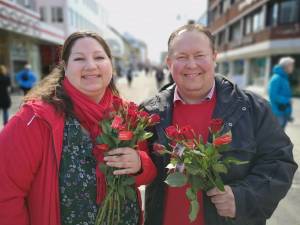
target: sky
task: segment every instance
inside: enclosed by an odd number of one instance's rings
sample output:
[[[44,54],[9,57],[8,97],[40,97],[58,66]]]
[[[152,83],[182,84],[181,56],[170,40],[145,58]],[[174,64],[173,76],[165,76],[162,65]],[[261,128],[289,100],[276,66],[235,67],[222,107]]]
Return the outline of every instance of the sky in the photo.
[[[122,33],[127,32],[146,43],[148,47],[148,56],[150,60],[157,63],[160,62],[160,53],[167,50],[167,41],[170,34],[178,27],[185,24],[190,19],[198,20],[206,10],[207,6],[207,0],[99,0],[108,13],[108,23]]]

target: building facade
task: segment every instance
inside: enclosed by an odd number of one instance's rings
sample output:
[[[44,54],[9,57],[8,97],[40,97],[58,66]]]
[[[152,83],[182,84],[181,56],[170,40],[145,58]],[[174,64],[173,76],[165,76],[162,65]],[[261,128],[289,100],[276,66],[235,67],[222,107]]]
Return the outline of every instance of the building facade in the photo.
[[[15,74],[22,69],[26,63],[30,63],[32,65],[32,69],[38,77],[39,80],[43,75],[43,71],[49,62],[55,61],[57,57],[56,52],[56,48],[63,42],[64,38],[62,31],[44,22],[40,21],[40,16],[36,9],[36,2],[28,0],[15,0],[7,1],[0,0],[0,63],[8,67],[13,86],[16,86],[15,81]]]
[[[227,75],[239,85],[242,87],[251,87],[263,93],[266,92],[268,81],[272,73],[272,68],[278,61],[280,57],[287,56],[293,57],[296,61],[296,69],[291,78],[294,88],[295,93],[300,94],[299,82],[300,78],[300,0],[208,0],[208,25],[215,37],[215,44],[218,51],[218,63],[217,70],[221,73]]]

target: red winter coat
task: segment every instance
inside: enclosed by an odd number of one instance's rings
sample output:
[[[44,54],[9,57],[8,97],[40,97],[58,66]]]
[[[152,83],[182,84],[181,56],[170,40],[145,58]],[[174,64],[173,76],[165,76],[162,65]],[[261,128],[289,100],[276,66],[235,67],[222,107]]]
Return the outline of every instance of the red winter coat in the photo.
[[[53,107],[47,104],[40,102],[35,102],[24,105],[18,113],[14,116],[0,133],[0,225],[61,225],[60,210],[59,183],[59,166],[61,158],[63,140],[64,118],[56,113]],[[143,173],[136,177],[136,186],[149,183],[153,180],[156,175],[156,169],[146,152],[139,151],[143,167]]]

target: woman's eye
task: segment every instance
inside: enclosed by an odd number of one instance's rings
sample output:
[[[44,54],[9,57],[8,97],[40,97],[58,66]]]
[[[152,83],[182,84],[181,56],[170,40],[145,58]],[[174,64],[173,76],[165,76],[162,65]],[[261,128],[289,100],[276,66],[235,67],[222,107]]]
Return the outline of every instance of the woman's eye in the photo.
[[[75,58],[74,61],[81,61],[85,59],[82,58]]]

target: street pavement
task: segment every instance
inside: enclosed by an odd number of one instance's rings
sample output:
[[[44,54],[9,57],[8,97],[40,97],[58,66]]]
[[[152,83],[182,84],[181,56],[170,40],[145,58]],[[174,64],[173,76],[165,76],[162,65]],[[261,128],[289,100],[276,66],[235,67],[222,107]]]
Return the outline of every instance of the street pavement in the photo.
[[[299,169],[295,175],[294,181],[292,186],[286,197],[280,202],[272,217],[268,220],[267,225],[300,225],[300,215],[299,211],[300,195],[300,174]],[[154,74],[148,74],[147,76],[142,72],[139,76],[135,76],[132,82],[131,87],[129,87],[125,78],[121,78],[117,80],[117,86],[120,92],[121,96],[128,100],[134,101],[138,104],[144,100],[154,95],[157,91],[156,82]],[[287,125],[286,132],[292,141],[294,145],[294,149],[293,151],[296,162],[300,165],[300,99],[293,99],[293,105],[294,109],[293,113],[294,121]],[[10,115],[12,116],[18,109],[22,100],[22,96],[14,94],[12,97],[12,101],[13,103],[10,109]],[[0,131],[2,128],[2,116],[1,114],[0,123]],[[141,188],[142,193],[144,192],[144,188]]]

